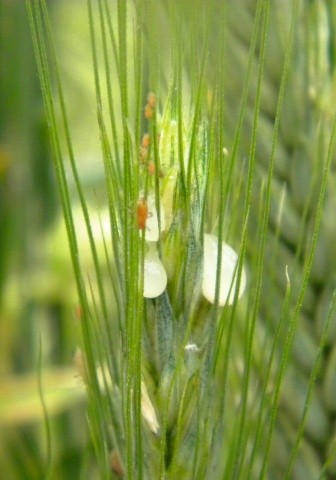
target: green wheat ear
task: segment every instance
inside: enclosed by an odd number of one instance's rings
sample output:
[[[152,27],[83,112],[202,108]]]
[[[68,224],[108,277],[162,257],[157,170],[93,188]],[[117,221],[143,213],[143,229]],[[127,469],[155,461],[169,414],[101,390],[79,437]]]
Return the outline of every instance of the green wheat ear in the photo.
[[[98,244],[73,145],[45,0],[27,1],[42,91],[49,121],[57,177],[82,313],[82,351],[80,365],[89,398],[88,417],[100,478],[178,479],[247,478],[333,478],[334,470],[332,419],[334,414],[334,316],[335,257],[332,239],[335,228],[332,212],[335,197],[333,162],[335,132],[333,100],[334,11],[321,2],[287,1],[276,4],[265,0],[228,2],[177,1],[87,2],[90,28],[97,111],[111,228],[111,243]],[[71,171],[83,214],[93,262],[92,271],[85,271],[66,168]],[[55,107],[58,101],[61,121]]]

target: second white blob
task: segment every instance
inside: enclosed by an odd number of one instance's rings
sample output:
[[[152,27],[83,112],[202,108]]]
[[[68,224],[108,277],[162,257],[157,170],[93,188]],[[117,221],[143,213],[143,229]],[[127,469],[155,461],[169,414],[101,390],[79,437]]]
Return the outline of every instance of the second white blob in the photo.
[[[222,241],[222,255],[219,273],[220,277],[219,302],[220,306],[228,305],[232,304],[234,300],[236,287],[237,268],[238,254],[227,244]],[[202,285],[202,292],[205,297],[210,303],[214,303],[215,299],[216,281],[218,257],[218,237],[211,234],[204,234],[203,276]],[[242,295],[246,286],[246,277],[245,270],[242,268],[238,296],[239,299]]]
[[[158,255],[154,249],[150,249],[146,255],[144,261],[144,292],[143,294],[145,298],[153,298],[157,297],[164,292],[167,284],[167,275],[164,267]]]

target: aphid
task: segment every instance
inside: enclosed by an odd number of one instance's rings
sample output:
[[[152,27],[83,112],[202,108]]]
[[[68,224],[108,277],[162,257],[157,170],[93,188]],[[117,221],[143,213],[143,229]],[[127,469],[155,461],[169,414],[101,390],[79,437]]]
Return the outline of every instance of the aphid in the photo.
[[[142,198],[138,200],[137,207],[137,223],[139,230],[145,230],[149,212],[147,201],[143,198]]]
[[[154,109],[148,104],[147,103],[144,109],[144,117],[149,120],[150,119],[152,119],[154,114]]]
[[[156,169],[155,163],[154,161],[150,161],[147,166],[147,170],[149,175],[151,176],[155,175]],[[158,172],[159,178],[164,178],[164,172],[161,167],[160,169],[159,167]]]
[[[124,468],[123,468],[120,456],[117,450],[112,450],[110,453],[110,458],[109,458],[112,471],[118,476],[116,477],[122,478],[124,475]]]
[[[151,142],[150,136],[149,133],[145,133],[142,138],[141,146],[144,148],[148,148]]]
[[[150,92],[147,97],[147,105],[153,109],[155,108],[156,104],[156,95],[152,92]]]
[[[154,161],[150,161],[148,164],[147,168],[148,172],[149,175],[153,176],[155,173],[155,167],[156,169]]]

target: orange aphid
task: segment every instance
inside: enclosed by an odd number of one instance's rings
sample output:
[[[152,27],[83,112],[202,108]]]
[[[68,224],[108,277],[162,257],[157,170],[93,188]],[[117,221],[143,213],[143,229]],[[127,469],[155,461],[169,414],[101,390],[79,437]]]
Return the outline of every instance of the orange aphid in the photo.
[[[145,133],[143,136],[142,140],[141,145],[143,148],[148,148],[150,144],[151,141],[149,133]]]
[[[154,114],[154,109],[148,104],[147,103],[144,109],[144,117],[149,120],[150,119],[152,119]]]
[[[152,92],[150,92],[147,97],[147,105],[153,109],[155,108],[156,104],[156,95]]]
[[[154,161],[150,161],[148,164],[147,168],[149,175],[154,175],[155,173],[155,165]]]
[[[112,471],[119,477],[122,478],[124,474],[124,468],[123,468],[120,456],[117,450],[112,450],[110,454],[110,463]]]
[[[138,200],[137,207],[137,223],[139,230],[145,230],[149,211],[148,212],[148,208],[147,201],[143,198],[142,198]]]

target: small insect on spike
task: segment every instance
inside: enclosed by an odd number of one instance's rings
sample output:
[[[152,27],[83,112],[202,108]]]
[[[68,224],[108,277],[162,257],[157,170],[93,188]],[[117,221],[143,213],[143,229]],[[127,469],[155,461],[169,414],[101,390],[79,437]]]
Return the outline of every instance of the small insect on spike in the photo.
[[[137,225],[139,230],[145,230],[149,212],[148,207],[147,201],[143,198],[142,198],[138,200],[137,207]]]
[[[148,172],[149,175],[153,176],[155,173],[156,168],[155,165],[154,161],[150,161],[148,164],[147,168]]]
[[[122,478],[124,475],[124,468],[123,468],[120,456],[117,450],[112,450],[110,453],[110,459],[109,457],[110,462],[111,470],[116,474],[118,478]]]
[[[148,148],[151,142],[150,136],[149,133],[145,133],[143,136],[142,140],[141,145],[143,148]]]
[[[150,92],[147,97],[147,104],[150,108],[154,109],[156,105],[156,95],[152,92]]]
[[[154,109],[148,104],[147,103],[144,109],[144,117],[148,120],[152,119],[154,115]]]

